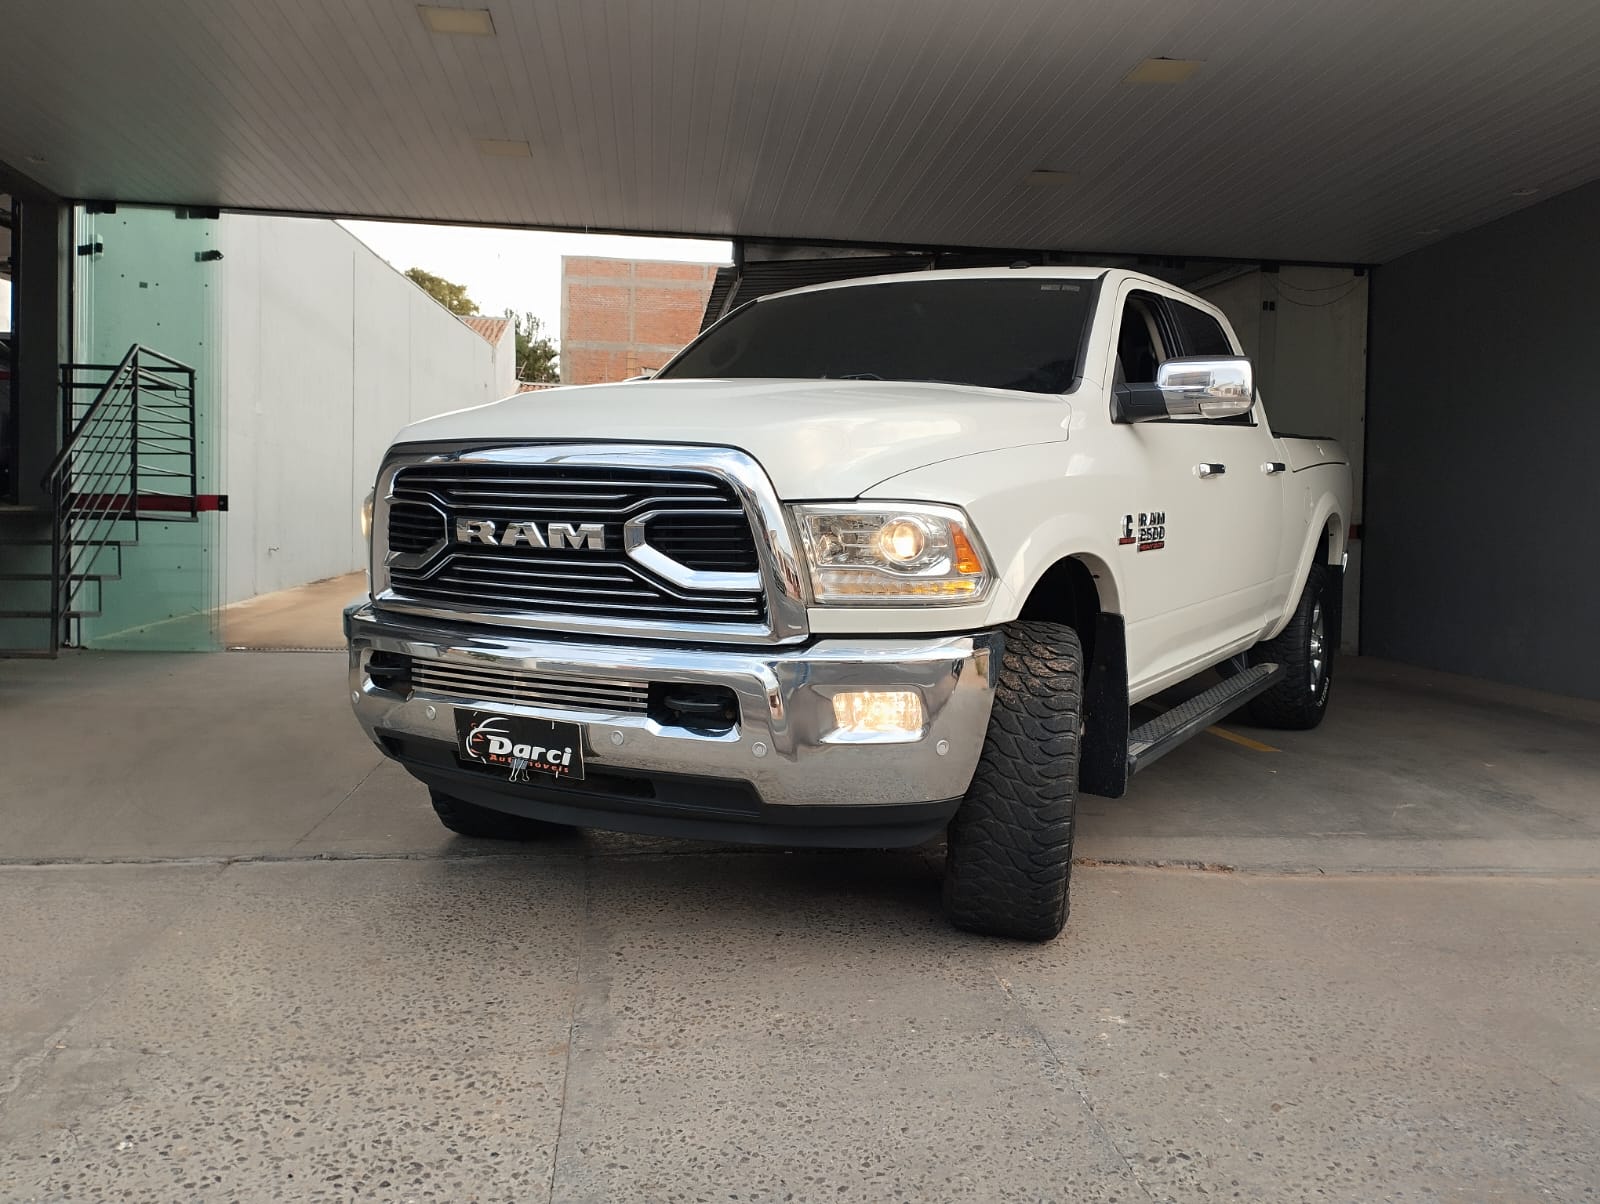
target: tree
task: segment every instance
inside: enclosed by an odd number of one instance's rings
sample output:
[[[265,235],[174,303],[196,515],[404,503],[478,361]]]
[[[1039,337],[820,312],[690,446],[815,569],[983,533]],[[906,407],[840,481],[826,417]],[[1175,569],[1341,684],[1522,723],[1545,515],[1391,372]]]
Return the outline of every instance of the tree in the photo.
[[[532,313],[518,314],[508,308],[504,315],[512,320],[515,333],[517,375],[519,380],[538,383],[559,383],[558,361],[559,355],[557,345],[550,337],[542,333],[542,322]]]
[[[417,267],[413,267],[404,272],[405,276],[416,284],[452,313],[461,316],[469,316],[478,313],[478,305],[467,295],[466,286],[452,282]]]

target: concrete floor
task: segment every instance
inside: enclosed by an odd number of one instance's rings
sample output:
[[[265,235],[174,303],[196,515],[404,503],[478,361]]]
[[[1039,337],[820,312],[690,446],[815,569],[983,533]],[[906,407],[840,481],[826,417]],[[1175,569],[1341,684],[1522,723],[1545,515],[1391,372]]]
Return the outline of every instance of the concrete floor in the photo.
[[[1234,727],[1201,737],[1140,776],[1124,801],[1084,800],[1072,922],[1055,944],[1024,946],[956,934],[938,916],[936,857],[929,852],[792,854],[591,834],[514,852],[449,836],[434,822],[421,789],[367,747],[345,710],[342,656],[246,653],[227,655],[76,655],[56,664],[0,661],[0,1200],[1120,1200],[1568,1201],[1600,1198],[1600,708],[1371,663],[1347,662],[1325,727],[1294,735]]]
[[[365,573],[360,571],[262,595],[223,608],[219,619],[223,647],[235,650],[330,650],[343,649],[342,612],[345,605],[366,593]]]

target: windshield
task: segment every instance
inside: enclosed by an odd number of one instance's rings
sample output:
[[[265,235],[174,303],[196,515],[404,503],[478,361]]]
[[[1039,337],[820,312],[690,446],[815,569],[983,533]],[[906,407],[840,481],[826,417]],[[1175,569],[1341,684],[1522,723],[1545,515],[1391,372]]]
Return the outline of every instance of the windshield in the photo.
[[[658,379],[721,378],[840,379],[936,382],[1045,393],[1067,393],[1076,383],[1080,348],[1094,293],[1094,280],[1020,277],[1015,279],[972,278],[866,284],[764,299],[740,309],[708,331],[659,374]]]

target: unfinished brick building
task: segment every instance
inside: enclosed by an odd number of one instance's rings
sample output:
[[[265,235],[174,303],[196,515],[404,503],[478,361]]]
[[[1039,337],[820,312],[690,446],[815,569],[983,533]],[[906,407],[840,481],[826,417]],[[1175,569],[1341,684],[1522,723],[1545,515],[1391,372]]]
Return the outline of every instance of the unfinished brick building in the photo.
[[[559,371],[563,384],[585,384],[620,380],[660,366],[698,334],[718,265],[565,255],[563,259],[563,291]]]

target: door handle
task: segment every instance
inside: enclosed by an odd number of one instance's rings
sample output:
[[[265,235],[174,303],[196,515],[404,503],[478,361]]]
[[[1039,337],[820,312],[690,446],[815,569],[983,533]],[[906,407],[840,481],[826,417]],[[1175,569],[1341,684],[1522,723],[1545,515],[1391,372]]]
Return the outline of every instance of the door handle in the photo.
[[[1226,474],[1226,465],[1219,463],[1201,463],[1196,466],[1196,474],[1203,479]]]
[[[1262,472],[1268,475],[1274,475],[1286,471],[1286,464],[1282,462],[1267,462],[1262,465]]]

